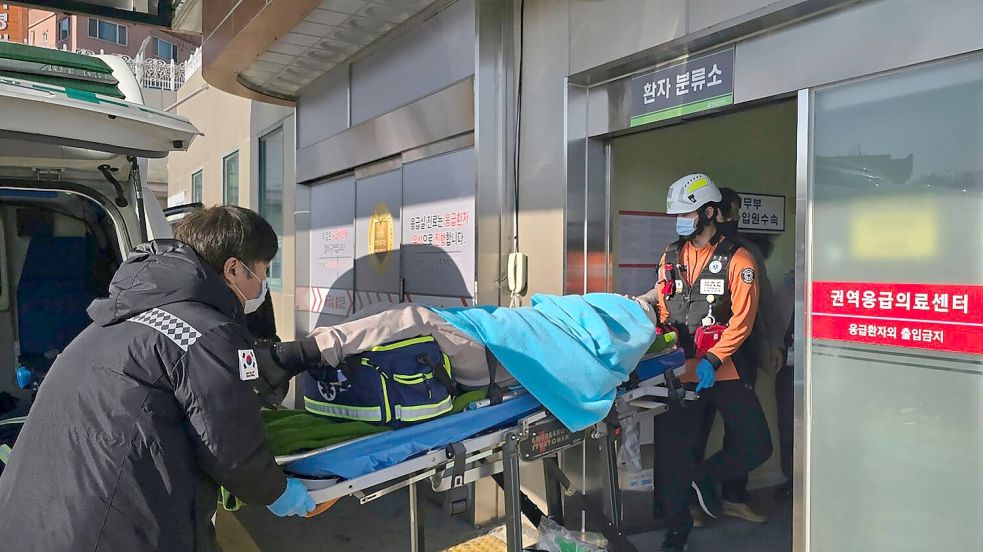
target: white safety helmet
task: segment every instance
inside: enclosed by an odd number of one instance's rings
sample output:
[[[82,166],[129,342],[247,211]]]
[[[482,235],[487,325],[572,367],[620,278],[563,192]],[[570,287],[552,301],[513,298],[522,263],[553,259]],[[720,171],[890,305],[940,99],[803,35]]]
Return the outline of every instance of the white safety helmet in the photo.
[[[722,197],[720,190],[706,174],[695,173],[683,177],[674,182],[669,188],[667,196],[667,213],[671,215],[679,215],[694,212],[708,203],[715,203],[721,201]]]

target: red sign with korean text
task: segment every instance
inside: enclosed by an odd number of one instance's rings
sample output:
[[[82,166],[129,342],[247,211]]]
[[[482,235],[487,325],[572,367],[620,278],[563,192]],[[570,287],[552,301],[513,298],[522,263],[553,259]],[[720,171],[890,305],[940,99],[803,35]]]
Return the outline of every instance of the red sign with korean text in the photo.
[[[860,283],[814,282],[813,288],[811,328],[812,338],[976,354],[983,354],[983,286],[923,284]]]

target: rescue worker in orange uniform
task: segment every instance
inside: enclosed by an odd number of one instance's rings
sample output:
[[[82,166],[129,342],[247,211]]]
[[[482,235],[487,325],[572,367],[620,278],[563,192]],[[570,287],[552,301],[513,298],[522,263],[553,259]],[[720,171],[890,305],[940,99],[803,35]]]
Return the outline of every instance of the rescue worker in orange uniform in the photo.
[[[731,188],[720,188],[722,198],[717,219],[717,232],[735,241],[752,255],[756,263],[759,292],[758,310],[751,335],[732,357],[741,380],[753,388],[756,384],[759,368],[775,376],[783,366],[787,324],[779,310],[779,304],[767,272],[766,263],[772,248],[770,241],[761,239],[770,236],[759,234],[746,234],[738,231],[742,202],[740,194]],[[764,523],[768,518],[751,508],[751,494],[747,491],[748,477],[743,477],[723,482],[721,497],[721,510],[724,516],[734,517],[754,523]],[[708,441],[716,418],[716,406],[711,402],[706,402],[694,453],[697,463],[704,459]],[[698,528],[705,519],[702,512],[694,511],[694,523]],[[727,442],[733,437],[725,433],[723,439]]]
[[[742,381],[731,357],[751,334],[757,312],[758,286],[755,261],[748,251],[718,232],[716,221],[722,194],[710,178],[702,174],[691,174],[678,180],[670,187],[667,199],[667,213],[677,215],[676,228],[680,238],[668,246],[660,263],[659,282],[641,298],[659,306],[660,320],[677,328],[680,345],[686,353],[686,372],[681,379],[687,388],[699,394],[698,404],[674,408],[655,418],[655,438],[656,478],[667,528],[667,537],[661,549],[665,552],[683,552],[694,523],[689,508],[691,493],[695,495],[700,507],[711,517],[719,517],[720,500],[718,488],[723,480],[742,477],[763,463],[772,453],[768,426],[753,387]],[[700,464],[694,465],[692,452],[698,433],[705,401],[711,401],[722,415],[727,433],[732,437],[721,450]],[[709,329],[702,337],[703,350],[698,347],[702,325]],[[719,334],[716,342],[705,334]]]

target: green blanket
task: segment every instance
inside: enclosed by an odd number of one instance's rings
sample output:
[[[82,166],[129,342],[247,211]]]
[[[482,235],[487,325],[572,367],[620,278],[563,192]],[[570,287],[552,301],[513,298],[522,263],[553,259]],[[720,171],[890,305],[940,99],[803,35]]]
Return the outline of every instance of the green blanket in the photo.
[[[265,428],[267,445],[275,456],[289,455],[317,449],[368,435],[389,431],[389,427],[360,422],[338,421],[320,416],[310,414],[303,410],[265,410],[261,412]],[[467,408],[468,404],[483,399],[488,395],[485,389],[463,393],[455,399],[452,414],[461,412]],[[219,501],[227,511],[235,511],[241,506],[241,502],[222,488],[220,492]]]

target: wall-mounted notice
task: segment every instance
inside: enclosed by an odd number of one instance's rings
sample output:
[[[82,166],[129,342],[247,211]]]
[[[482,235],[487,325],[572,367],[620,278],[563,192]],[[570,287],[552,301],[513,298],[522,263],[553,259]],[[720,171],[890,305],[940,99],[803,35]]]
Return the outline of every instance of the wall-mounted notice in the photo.
[[[760,194],[740,193],[742,203],[740,211],[740,219],[738,225],[739,230],[750,232],[785,232],[785,196]]]
[[[811,334],[813,338],[908,348],[938,350],[983,355],[983,286],[936,284],[855,283],[814,282],[812,288]]]
[[[617,285],[616,292],[631,295],[640,295],[652,289],[656,283],[658,265],[667,246],[679,238],[675,230],[675,217],[664,213],[640,211],[619,211],[618,219],[619,245]]]
[[[617,286],[616,292],[634,296],[643,295],[654,287],[658,279],[658,266],[635,267],[628,265],[618,265]]]
[[[400,290],[400,245],[402,237],[400,215],[402,199],[402,175],[399,169],[358,179],[355,185],[355,258],[355,289],[361,292],[372,292],[398,294]]]
[[[404,199],[402,223],[404,292],[411,297],[430,295],[455,298],[450,304],[460,305],[474,297],[475,273],[475,190],[474,149],[468,148],[406,164],[403,168],[403,189]]]
[[[343,316],[352,312],[353,304],[355,245],[355,178],[349,177],[313,186],[311,191],[310,238],[310,288],[307,293],[309,301],[302,303],[298,294],[298,304],[305,304],[311,312]]]

